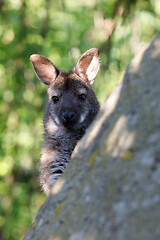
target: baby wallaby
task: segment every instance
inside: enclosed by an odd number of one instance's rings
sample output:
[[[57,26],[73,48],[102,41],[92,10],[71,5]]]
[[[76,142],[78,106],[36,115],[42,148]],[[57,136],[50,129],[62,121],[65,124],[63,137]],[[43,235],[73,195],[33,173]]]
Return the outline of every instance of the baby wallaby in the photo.
[[[61,71],[46,58],[37,54],[31,55],[30,60],[38,77],[43,83],[47,85],[48,100],[46,106],[44,117],[44,128],[45,132],[40,165],[40,182],[45,193],[48,195],[55,181],[60,177],[67,165],[70,159],[70,157],[78,141],[83,135],[87,127],[91,124],[99,109],[99,104],[95,95],[92,89],[92,84],[99,70],[99,54],[98,49],[92,48],[84,53],[79,60],[75,68],[69,72]]]

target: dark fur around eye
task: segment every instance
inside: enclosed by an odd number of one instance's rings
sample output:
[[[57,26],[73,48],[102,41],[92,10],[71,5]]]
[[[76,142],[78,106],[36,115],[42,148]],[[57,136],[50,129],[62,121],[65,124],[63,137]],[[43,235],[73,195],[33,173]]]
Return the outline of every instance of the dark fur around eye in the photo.
[[[79,98],[81,101],[85,101],[86,97],[86,95],[85,94],[81,94],[80,93]]]
[[[60,100],[59,99],[57,96],[53,96],[52,99],[53,103],[57,104],[56,103]]]

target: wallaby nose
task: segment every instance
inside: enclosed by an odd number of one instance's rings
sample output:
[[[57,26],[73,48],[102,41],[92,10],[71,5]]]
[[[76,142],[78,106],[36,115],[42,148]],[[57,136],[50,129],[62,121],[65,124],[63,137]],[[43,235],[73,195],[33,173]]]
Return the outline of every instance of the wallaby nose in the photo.
[[[65,124],[71,124],[74,120],[75,116],[74,112],[68,111],[66,111],[62,113],[62,119]]]

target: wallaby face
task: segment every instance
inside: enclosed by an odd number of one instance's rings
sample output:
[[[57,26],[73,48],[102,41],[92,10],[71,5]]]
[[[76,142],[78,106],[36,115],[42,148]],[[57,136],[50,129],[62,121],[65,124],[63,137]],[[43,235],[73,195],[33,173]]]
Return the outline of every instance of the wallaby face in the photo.
[[[97,100],[95,100],[95,96],[92,89],[91,89],[90,85],[82,81],[76,74],[72,72],[68,74],[64,72],[61,72],[54,83],[48,88],[48,92],[49,98],[47,107],[51,117],[57,126],[65,128],[69,130],[76,130],[88,127],[91,120],[95,114],[95,106],[97,110]]]
[[[86,128],[91,124],[99,109],[99,105],[91,85],[99,70],[99,60],[98,49],[93,48],[84,53],[79,60],[76,66],[72,71],[68,72],[61,71],[48,60],[48,59],[36,54],[30,56],[30,60],[32,63],[38,78],[49,87],[47,88],[48,98],[44,118],[44,127],[45,131],[44,142],[42,150],[42,153],[40,169],[40,182],[46,194],[48,195],[56,179],[62,174],[68,163],[72,152],[77,142],[82,136],[84,133]]]

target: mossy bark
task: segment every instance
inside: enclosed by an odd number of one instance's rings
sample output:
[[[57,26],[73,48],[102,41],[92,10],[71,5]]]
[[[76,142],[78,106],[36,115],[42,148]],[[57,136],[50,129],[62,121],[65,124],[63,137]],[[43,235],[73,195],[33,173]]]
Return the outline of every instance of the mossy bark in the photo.
[[[45,203],[40,210],[24,239],[27,240],[36,240],[40,239],[51,240],[122,240],[160,240],[160,34],[154,40],[148,48],[135,57],[127,69],[122,82],[117,86],[107,100],[96,119],[76,148],[73,154],[72,159],[64,174],[56,183],[52,191],[52,195],[48,197]]]

